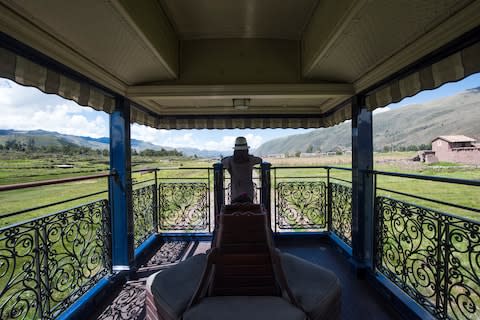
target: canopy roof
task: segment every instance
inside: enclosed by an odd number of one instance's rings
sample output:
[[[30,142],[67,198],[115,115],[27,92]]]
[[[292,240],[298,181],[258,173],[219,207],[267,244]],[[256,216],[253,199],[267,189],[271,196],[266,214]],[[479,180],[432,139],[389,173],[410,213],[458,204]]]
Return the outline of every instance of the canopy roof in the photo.
[[[99,110],[111,111],[114,94],[125,96],[135,103],[131,121],[159,128],[238,128],[319,127],[330,126],[351,118],[349,98],[358,93],[366,93],[368,106],[372,110],[422,90],[434,88],[448,81],[455,81],[480,70],[480,48],[477,31],[480,24],[480,1],[466,0],[261,0],[126,0],[96,1],[30,0],[16,1],[0,0],[0,26],[4,35],[56,61],[92,81],[85,81],[32,58],[17,46],[4,45],[0,53],[0,76],[70,98]],[[240,101],[241,106],[234,107],[234,99],[250,99]],[[455,50],[442,50],[442,55],[434,54],[446,46]],[[433,58],[426,63],[420,60],[429,55]],[[451,45],[463,37],[459,46]]]
[[[439,139],[445,140],[445,141],[453,143],[460,142],[476,142],[476,140],[472,138],[462,135],[452,135],[450,136],[439,136],[432,140],[432,142]]]

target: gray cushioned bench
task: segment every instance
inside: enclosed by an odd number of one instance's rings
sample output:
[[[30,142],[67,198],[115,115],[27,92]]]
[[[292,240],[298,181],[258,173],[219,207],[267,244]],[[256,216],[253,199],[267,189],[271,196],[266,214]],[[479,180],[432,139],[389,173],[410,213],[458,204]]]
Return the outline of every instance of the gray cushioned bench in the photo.
[[[170,268],[150,276],[147,281],[147,319],[173,320],[178,319],[190,320],[225,319],[247,319],[251,320],[262,319],[287,319],[291,320],[302,319],[320,320],[333,319],[339,319],[341,306],[341,289],[339,281],[335,274],[331,271],[289,254],[281,253],[280,257],[288,284],[295,297],[305,312],[290,304],[288,300],[277,297],[262,296],[252,297],[221,296],[204,298],[200,303],[187,310],[190,300],[196,289],[201,278],[207,259],[205,254],[194,256]]]

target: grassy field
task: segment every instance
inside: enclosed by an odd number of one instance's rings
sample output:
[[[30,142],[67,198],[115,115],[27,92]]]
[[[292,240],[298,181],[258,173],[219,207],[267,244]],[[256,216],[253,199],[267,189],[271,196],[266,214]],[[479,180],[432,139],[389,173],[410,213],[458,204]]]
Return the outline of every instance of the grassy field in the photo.
[[[0,219],[0,227],[27,220],[64,209],[69,208],[91,201],[102,198],[107,198],[108,178],[96,179],[10,191],[0,192],[0,216],[10,213],[41,206],[103,191],[104,193],[57,205],[28,212],[14,216]],[[0,185],[4,185],[53,179],[92,175],[102,173],[108,173],[109,161],[107,157],[96,157],[98,158],[76,156],[75,158],[56,155],[26,158],[22,153],[0,154]],[[211,167],[211,162],[181,158],[156,158],[132,157],[132,170],[138,170],[147,168],[206,167]],[[153,174],[133,173],[133,183],[139,184],[143,181],[154,178]],[[182,170],[182,177],[194,176],[199,174],[186,170]],[[62,169],[56,166],[63,164],[72,164],[73,168]],[[172,175],[172,170],[161,171],[158,176]]]
[[[480,208],[480,187],[475,187],[444,183],[378,175],[377,182],[377,187],[442,201],[473,208]],[[396,152],[392,153],[378,153],[374,155],[374,169],[380,171],[406,173],[429,176],[455,178],[471,180],[480,180],[480,167],[468,166],[448,163],[426,164],[410,161],[416,152]],[[318,166],[324,165],[351,168],[351,157],[345,155],[316,158],[285,158],[265,159],[275,166],[282,166],[289,167],[313,165]],[[378,190],[378,195],[388,196],[400,200],[413,203],[448,213],[464,216],[476,220],[480,220],[480,214],[424,200],[417,199],[387,191]],[[287,176],[294,177],[301,177],[305,179],[311,179],[316,176],[325,176],[326,172],[319,169],[277,169],[277,179]],[[331,170],[331,177],[351,181],[351,171]]]
[[[87,175],[108,172],[108,157],[100,157],[95,158],[78,156],[72,159],[57,155],[27,158],[21,154],[1,154],[0,163],[0,185]],[[0,215],[107,190],[108,182],[106,177],[98,179],[12,191],[0,192]],[[433,182],[382,176],[378,176],[378,187],[435,199],[475,208],[480,207],[480,188]],[[467,179],[480,180],[480,168],[449,164],[428,165],[407,160],[413,157],[414,153],[404,152],[375,154],[375,170]],[[133,170],[148,168],[161,168],[158,178],[172,178],[176,180],[206,177],[206,170],[183,170],[187,167],[211,168],[214,160],[207,160],[180,158],[158,158],[132,157]],[[351,155],[337,155],[328,157],[311,158],[263,159],[272,163],[273,167],[320,166],[325,165],[351,168]],[[106,192],[101,194],[55,206],[33,211],[16,216],[1,219],[0,227],[75,206],[92,200],[108,197]],[[476,213],[469,212],[380,190],[380,194],[423,205],[432,208],[480,220]],[[305,180],[327,176],[324,169],[291,169],[277,169],[276,176],[279,181],[284,177],[294,177]],[[350,171],[331,170],[331,177],[351,181]],[[134,184],[153,178],[153,174],[134,173],[133,178]],[[63,169],[55,166],[61,164],[72,164],[73,168]]]
[[[73,201],[31,211],[10,217],[0,219],[0,228],[99,199],[107,199],[108,178],[99,178],[90,180],[11,191],[0,192],[0,216],[5,214],[62,201],[85,195],[97,194]],[[46,157],[26,158],[19,154],[0,155],[0,185],[95,174],[108,172],[108,159],[104,157],[93,158],[83,157],[68,158],[55,155]],[[480,188],[378,175],[377,180],[377,187],[476,208],[480,208]],[[480,180],[480,168],[448,163],[441,163],[434,165],[428,165],[408,160],[413,157],[413,153],[391,153],[389,154],[375,154],[375,169],[380,171],[399,172],[433,176]],[[331,166],[351,168],[351,157],[343,155],[318,158],[265,159],[278,169],[272,169],[272,182],[289,181],[307,181],[326,180],[327,171],[323,168],[297,168],[301,166]],[[213,160],[206,160],[179,158],[147,158],[133,157],[133,170],[149,168],[159,168],[158,177],[160,182],[193,181],[208,181],[208,168],[212,168]],[[421,205],[430,208],[480,221],[479,214],[407,196],[379,190],[378,194]],[[418,239],[412,242],[393,231],[391,237],[385,241],[396,247],[409,248],[413,242],[422,250],[425,245]],[[351,180],[351,171],[346,170],[330,169],[330,181],[348,185]],[[418,256],[414,255],[407,258],[384,256],[384,267],[392,271],[403,259],[408,266],[412,264],[410,260]],[[134,188],[140,187],[155,176],[151,173],[133,173]],[[462,251],[455,256],[466,270],[471,270],[469,255]],[[59,259],[71,244],[62,247],[59,241],[53,245],[56,253],[55,259]],[[0,288],[5,287],[9,279],[0,276]],[[56,166],[62,164],[72,164],[73,168],[63,169]],[[203,169],[193,170],[188,167],[198,167]],[[475,289],[476,283],[468,283]],[[454,244],[462,249],[463,244]],[[64,292],[65,297],[72,290]],[[4,237],[2,247],[7,242]],[[210,188],[214,180],[210,179]],[[100,265],[94,271],[99,271]]]

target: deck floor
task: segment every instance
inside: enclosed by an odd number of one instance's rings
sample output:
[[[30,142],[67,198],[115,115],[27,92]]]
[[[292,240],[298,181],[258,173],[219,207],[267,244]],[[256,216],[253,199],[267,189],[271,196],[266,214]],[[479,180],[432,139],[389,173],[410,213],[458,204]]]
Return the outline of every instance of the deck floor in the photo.
[[[383,297],[364,280],[357,279],[344,255],[326,241],[306,240],[299,240],[277,241],[277,247],[281,250],[295,255],[334,271],[340,279],[342,286],[342,312],[341,319],[369,319],[376,320],[399,319],[395,312],[391,309]],[[98,313],[97,319],[145,319],[145,283],[148,276],[158,271],[169,267],[174,264],[191,256],[209,250],[210,242],[185,242],[177,241],[165,243],[149,261],[139,269],[138,278],[130,280],[112,296],[112,300]]]

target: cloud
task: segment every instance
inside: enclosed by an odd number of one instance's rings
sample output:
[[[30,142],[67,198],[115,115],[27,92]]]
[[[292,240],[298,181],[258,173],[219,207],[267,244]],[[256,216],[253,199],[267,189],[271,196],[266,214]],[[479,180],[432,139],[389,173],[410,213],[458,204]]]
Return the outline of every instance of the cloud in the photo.
[[[134,124],[131,127],[131,138],[144,141],[159,145],[166,146],[162,142],[169,134],[167,130],[161,130],[146,126],[142,125]]]
[[[5,79],[0,79],[0,88],[10,88],[13,86],[10,83],[10,81]]]
[[[41,129],[50,131],[54,131],[65,134],[95,137],[101,137],[108,136],[108,123],[106,114],[99,111],[95,112],[90,108],[82,107],[73,102],[54,95],[45,94],[34,88],[24,87],[4,79],[0,86],[0,108],[2,111],[2,115],[0,119],[0,129],[32,130]],[[4,84],[8,82],[8,86]]]
[[[56,95],[46,94],[35,88],[21,86],[9,80],[0,79],[0,109],[2,113],[0,117],[0,129],[33,130],[39,129],[73,135],[96,137],[109,137],[109,120],[107,114],[85,107],[79,106],[75,102],[64,99]],[[243,134],[247,139],[248,143],[252,149],[258,148],[265,141],[261,134],[224,130],[161,130],[137,124],[132,124],[131,129],[132,138],[152,143],[161,146],[176,148],[186,147],[206,150],[225,151],[231,151],[236,137]]]
[[[378,108],[373,111],[373,115],[374,115],[390,111],[392,109],[389,107],[385,107],[381,108]]]
[[[204,132],[196,130],[162,130],[156,129],[142,125],[134,124],[133,123],[131,132],[132,138],[149,142],[156,145],[174,148],[193,148],[205,150],[220,151],[231,151],[237,136],[229,134],[224,130],[220,131],[210,130],[207,136]],[[250,134],[246,134],[245,136],[251,148],[258,148],[262,143],[264,139],[260,135]],[[222,135],[218,132],[227,133]]]
[[[213,140],[209,140],[204,143],[203,146],[205,150],[217,150],[221,151],[232,150],[236,137],[237,136],[233,136],[227,135],[225,137],[224,135],[220,141]]]
[[[221,141],[214,141],[210,140],[204,143],[204,150],[216,150],[223,151],[232,150],[235,143],[236,136],[227,135],[222,137]],[[262,136],[251,134],[246,134],[245,137],[249,146],[253,149],[258,148],[262,144],[263,140]]]

